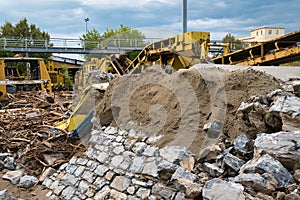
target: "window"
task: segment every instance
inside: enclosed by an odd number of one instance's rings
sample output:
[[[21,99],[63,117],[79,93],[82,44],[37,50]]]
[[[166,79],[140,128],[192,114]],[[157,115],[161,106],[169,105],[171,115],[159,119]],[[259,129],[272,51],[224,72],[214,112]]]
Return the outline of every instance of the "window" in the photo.
[[[279,31],[277,29],[276,31],[276,35],[278,35]]]
[[[261,29],[261,35],[263,35],[263,31]]]
[[[258,35],[258,30],[256,33],[257,37]]]
[[[268,34],[271,35],[272,34],[272,30],[268,30]]]

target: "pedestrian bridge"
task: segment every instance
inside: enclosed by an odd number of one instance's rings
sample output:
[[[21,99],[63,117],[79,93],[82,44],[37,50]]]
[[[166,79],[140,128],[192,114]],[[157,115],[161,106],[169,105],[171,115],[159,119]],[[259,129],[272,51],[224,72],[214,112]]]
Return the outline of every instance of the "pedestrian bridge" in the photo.
[[[112,38],[101,41],[86,41],[78,39],[52,38],[50,40],[38,39],[26,38],[22,39],[12,38],[0,38],[0,50],[9,51],[17,53],[57,53],[80,54],[108,54],[123,53],[129,51],[138,50],[142,50],[146,45],[158,40],[160,39],[152,38],[148,38],[144,39],[138,38],[131,38],[115,37],[117,38]]]

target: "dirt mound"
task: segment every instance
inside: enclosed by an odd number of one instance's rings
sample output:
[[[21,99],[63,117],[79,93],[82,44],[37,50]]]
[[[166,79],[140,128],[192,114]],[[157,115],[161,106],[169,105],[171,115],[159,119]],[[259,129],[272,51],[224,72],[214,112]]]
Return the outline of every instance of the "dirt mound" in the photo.
[[[231,139],[243,132],[250,133],[257,131],[244,121],[239,120],[236,116],[237,109],[241,103],[254,95],[264,95],[280,87],[279,81],[268,75],[262,72],[251,70],[237,71],[231,72],[215,68],[203,68],[196,66],[188,70],[181,70],[171,75],[167,74],[158,67],[149,68],[142,74],[121,77],[114,80],[106,92],[97,109],[97,114],[102,125],[107,125],[111,123],[123,129],[133,129],[139,132],[142,137],[157,135],[163,136],[157,143],[158,146],[173,145],[187,146],[194,153],[198,153],[206,135],[202,128],[207,122],[218,121],[223,128],[223,133]]]

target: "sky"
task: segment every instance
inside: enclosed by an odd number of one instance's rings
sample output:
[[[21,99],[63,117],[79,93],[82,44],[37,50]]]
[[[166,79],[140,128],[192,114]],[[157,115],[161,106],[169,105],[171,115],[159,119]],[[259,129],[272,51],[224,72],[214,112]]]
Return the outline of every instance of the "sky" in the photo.
[[[149,38],[161,38],[168,37],[182,32],[182,0],[0,0],[0,6],[1,10],[0,15],[0,25],[2,25],[7,21],[14,24],[18,23],[20,19],[26,17],[30,24],[34,24],[42,30],[48,32],[52,38],[73,38],[78,39],[86,30],[86,25],[85,18],[90,18],[87,24],[88,30],[95,29],[102,33],[108,28],[117,28],[121,24],[140,30]],[[286,28],[286,33],[290,33],[299,29],[300,7],[299,0],[212,0],[208,1],[198,0],[187,0],[188,6],[188,31],[200,31],[211,32],[211,40],[221,40],[228,32],[238,38],[250,35],[250,30],[264,26],[273,26]]]

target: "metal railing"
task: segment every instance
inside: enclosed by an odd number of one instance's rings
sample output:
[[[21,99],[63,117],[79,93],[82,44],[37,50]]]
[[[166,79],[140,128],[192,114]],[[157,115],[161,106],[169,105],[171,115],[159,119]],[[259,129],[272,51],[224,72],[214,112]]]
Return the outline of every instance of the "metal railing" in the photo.
[[[160,39],[156,38],[148,38],[144,39],[138,38],[133,38],[115,37],[98,41],[90,41],[77,39],[55,38],[50,38],[50,40],[41,39],[23,38],[4,38],[0,38],[0,50],[5,50],[17,52],[38,52],[61,53],[73,53],[77,52],[86,53],[94,52],[98,50],[107,51],[110,49],[113,50],[138,50],[142,49],[147,45]]]

